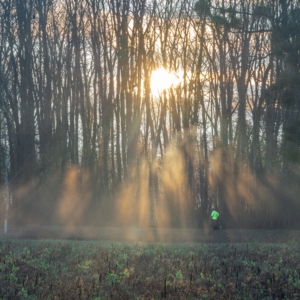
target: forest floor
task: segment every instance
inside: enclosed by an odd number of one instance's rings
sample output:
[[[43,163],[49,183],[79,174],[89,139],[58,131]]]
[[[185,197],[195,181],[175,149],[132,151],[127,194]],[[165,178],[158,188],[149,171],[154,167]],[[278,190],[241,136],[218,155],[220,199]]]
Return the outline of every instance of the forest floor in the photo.
[[[268,230],[262,229],[256,230],[222,229],[223,230],[185,229],[170,229],[123,227],[105,227],[101,228],[89,227],[63,227],[29,226],[24,227],[10,227],[8,231],[8,236],[13,238],[30,239],[58,239],[81,240],[109,241],[122,242],[138,242],[151,243],[155,242],[164,243],[275,243],[300,242],[300,231],[296,230],[278,230],[280,229]],[[3,236],[3,231],[0,235]]]

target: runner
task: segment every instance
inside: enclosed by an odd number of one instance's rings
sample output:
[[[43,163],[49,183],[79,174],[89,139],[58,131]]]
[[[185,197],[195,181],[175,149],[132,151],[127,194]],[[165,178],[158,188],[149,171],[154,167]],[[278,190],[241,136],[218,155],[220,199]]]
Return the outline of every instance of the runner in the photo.
[[[212,221],[212,229],[221,229],[221,226],[219,226],[217,220],[219,216],[219,214],[216,210],[212,209],[211,215]]]

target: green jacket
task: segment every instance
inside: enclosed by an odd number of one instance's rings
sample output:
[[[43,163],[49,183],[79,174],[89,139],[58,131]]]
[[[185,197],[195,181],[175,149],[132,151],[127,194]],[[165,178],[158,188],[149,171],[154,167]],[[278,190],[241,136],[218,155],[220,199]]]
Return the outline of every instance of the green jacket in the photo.
[[[211,214],[211,216],[213,220],[217,220],[219,216],[219,213],[217,211],[213,210]]]

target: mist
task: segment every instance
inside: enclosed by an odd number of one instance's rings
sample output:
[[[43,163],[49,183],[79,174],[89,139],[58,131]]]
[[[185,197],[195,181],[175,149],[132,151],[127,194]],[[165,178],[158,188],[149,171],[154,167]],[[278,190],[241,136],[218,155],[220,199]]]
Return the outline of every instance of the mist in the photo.
[[[187,140],[178,140],[167,147],[164,155],[152,163],[143,158],[129,169],[126,180],[118,185],[111,197],[103,197],[98,190],[90,173],[86,170],[82,170],[75,165],[67,165],[64,172],[52,174],[45,183],[32,179],[22,184],[10,185],[10,202],[8,224],[10,233],[34,237],[51,237],[55,236],[93,239],[97,238],[97,229],[107,238],[111,235],[126,241],[172,241],[166,230],[174,229],[179,230],[172,236],[183,241],[191,239],[189,230],[198,229],[209,229],[211,225],[210,212],[213,205],[220,213],[220,219],[223,229],[250,229],[299,228],[292,220],[297,218],[297,209],[296,184],[289,182],[284,186],[274,174],[257,179],[252,172],[245,172],[242,163],[233,165],[229,162],[232,155],[231,151],[225,153],[220,149],[210,153],[210,173],[208,179],[208,185],[210,198],[207,207],[200,197],[199,189],[200,185],[197,168],[193,168],[193,174],[187,172],[188,166],[184,155],[189,156],[189,161],[194,167],[199,157],[195,145],[189,144]],[[5,206],[1,205],[1,222],[4,222]],[[191,178],[198,187],[194,189],[190,182]],[[1,204],[5,203],[2,192]]]

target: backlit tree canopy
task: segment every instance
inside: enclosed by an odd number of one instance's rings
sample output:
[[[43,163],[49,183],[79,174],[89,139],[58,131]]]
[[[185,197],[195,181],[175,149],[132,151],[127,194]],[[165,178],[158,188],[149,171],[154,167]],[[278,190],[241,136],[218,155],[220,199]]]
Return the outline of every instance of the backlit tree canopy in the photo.
[[[256,227],[295,226],[300,205],[298,198],[299,167],[300,51],[300,4],[298,0],[209,0],[189,1],[105,0],[1,0],[0,5],[0,167],[2,172],[1,183],[5,183],[5,170],[8,170],[10,197],[9,217],[12,223],[89,224],[109,224],[173,226],[208,226],[211,205],[218,207],[224,226]]]

